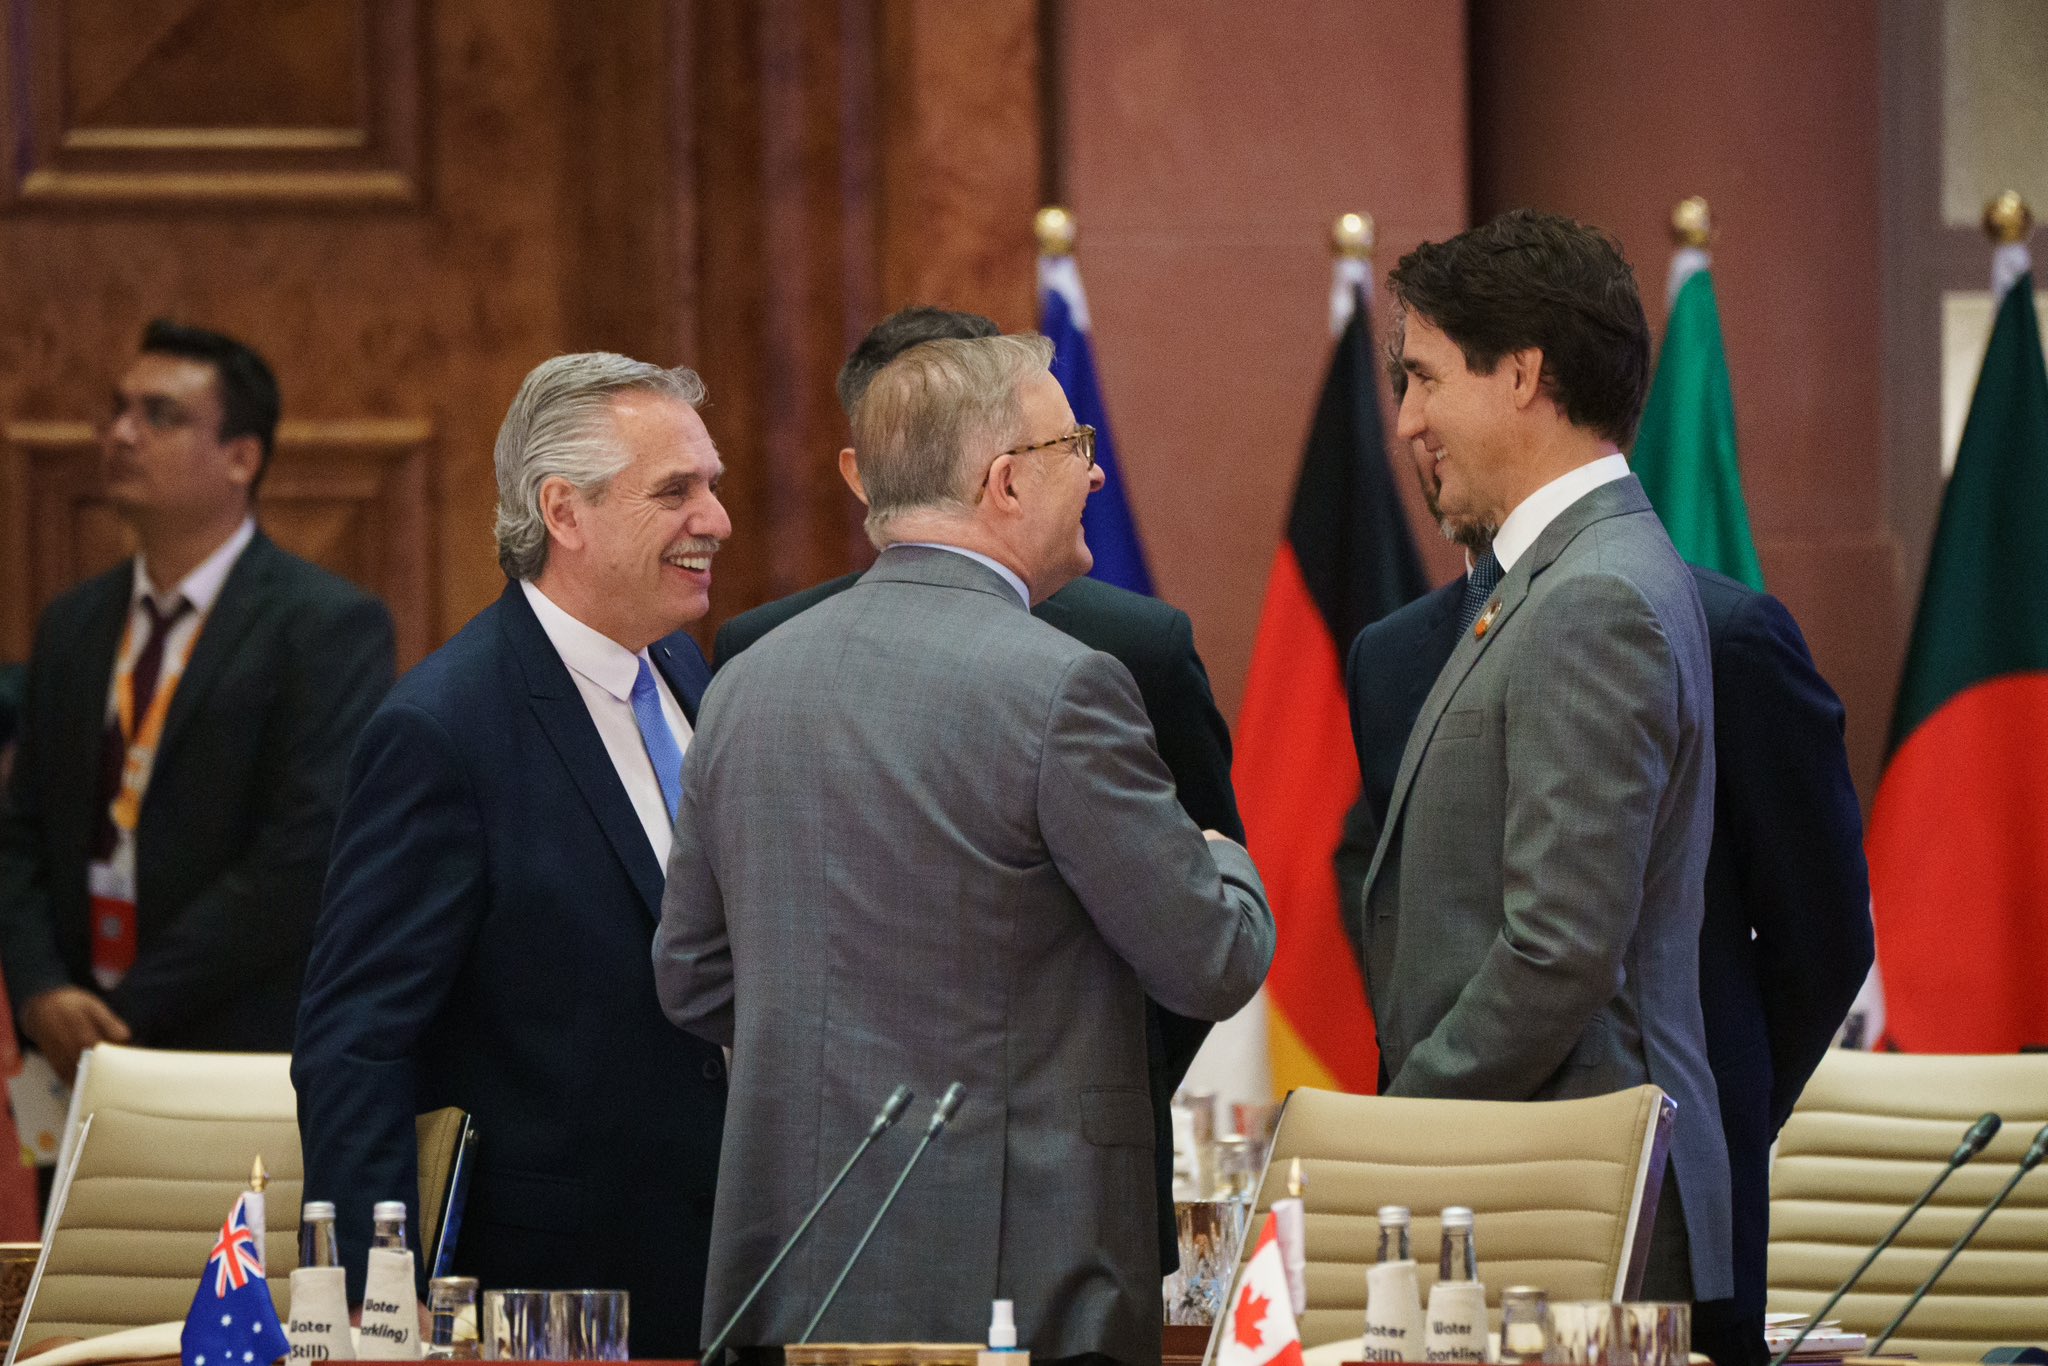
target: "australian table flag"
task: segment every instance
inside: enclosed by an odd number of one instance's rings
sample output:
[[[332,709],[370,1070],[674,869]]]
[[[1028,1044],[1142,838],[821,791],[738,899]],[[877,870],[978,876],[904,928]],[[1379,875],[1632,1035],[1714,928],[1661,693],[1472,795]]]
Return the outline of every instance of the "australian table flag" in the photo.
[[[247,1195],[238,1196],[222,1228],[190,1308],[181,1339],[183,1366],[266,1366],[289,1355],[290,1347],[275,1310],[247,1215]]]

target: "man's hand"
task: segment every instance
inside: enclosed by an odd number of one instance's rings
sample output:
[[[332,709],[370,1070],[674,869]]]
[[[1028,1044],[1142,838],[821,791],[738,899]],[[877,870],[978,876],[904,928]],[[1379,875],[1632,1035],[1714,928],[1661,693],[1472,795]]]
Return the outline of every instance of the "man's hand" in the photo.
[[[29,998],[20,1011],[23,1030],[68,1087],[73,1083],[79,1058],[86,1049],[101,1041],[123,1043],[132,1037],[129,1027],[103,1000],[91,992],[73,985],[50,989]]]

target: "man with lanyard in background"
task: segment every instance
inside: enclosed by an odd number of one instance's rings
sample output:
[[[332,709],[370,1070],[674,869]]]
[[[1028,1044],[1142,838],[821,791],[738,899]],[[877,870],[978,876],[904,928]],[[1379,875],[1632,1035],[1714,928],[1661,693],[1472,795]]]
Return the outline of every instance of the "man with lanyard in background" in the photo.
[[[292,1045],[299,985],[349,748],[393,676],[393,631],[387,610],[362,590],[281,550],[257,528],[254,498],[272,454],[280,399],[268,365],[249,347],[220,334],[158,321],[146,327],[139,353],[116,384],[101,447],[104,494],[134,534],[139,555],[59,596],[44,613],[32,652],[7,816],[0,824],[0,966],[23,1033],[67,1083],[84,1051],[100,1041],[218,1050],[285,1051]]]

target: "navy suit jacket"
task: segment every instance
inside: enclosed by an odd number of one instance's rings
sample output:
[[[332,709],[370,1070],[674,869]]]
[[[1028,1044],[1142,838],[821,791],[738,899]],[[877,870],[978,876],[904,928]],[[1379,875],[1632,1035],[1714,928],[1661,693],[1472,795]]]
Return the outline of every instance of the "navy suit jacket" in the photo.
[[[1133,674],[1160,753],[1173,777],[1181,806],[1199,827],[1216,830],[1242,844],[1244,832],[1231,781],[1231,739],[1215,704],[1187,615],[1168,603],[1083,577],[1075,580],[1033,608],[1035,616],[1089,647],[1112,655]],[[1170,1272],[1179,1264],[1172,1200],[1171,1099],[1211,1029],[1211,1023],[1178,1015],[1147,1003],[1148,1071],[1154,1111],[1155,1173],[1158,1191],[1161,1268]],[[727,622],[716,635],[715,654],[720,668],[780,623],[852,586],[861,576],[853,573],[753,609]]]
[[[471,1112],[477,1127],[476,1169],[455,1260],[487,1287],[617,1287],[632,1291],[631,1344],[635,1357],[695,1357],[726,1090],[721,1050],[673,1028],[656,1001],[650,953],[664,882],[660,866],[572,678],[516,583],[399,683],[365,728],[353,760],[305,988],[294,1064],[308,1198],[336,1201],[343,1256],[357,1297],[374,1200],[417,1201],[414,1114],[452,1104]],[[692,721],[710,671],[694,642],[680,633],[655,644],[649,654]]]
[[[1692,570],[1706,618],[1712,655],[1717,783],[1700,950],[1701,1000],[1731,1169],[1736,1313],[1756,1315],[1764,1308],[1769,1146],[1828,1046],[1871,966],[1873,944],[1860,812],[1845,758],[1842,703],[1815,668],[1795,620],[1776,598],[1696,565]],[[1365,628],[1351,646],[1346,675],[1363,792],[1345,839],[1370,861],[1410,729],[1438,673],[1457,642],[1462,580],[1455,580]],[[1343,905],[1346,929],[1358,946],[1358,884],[1349,885]]]

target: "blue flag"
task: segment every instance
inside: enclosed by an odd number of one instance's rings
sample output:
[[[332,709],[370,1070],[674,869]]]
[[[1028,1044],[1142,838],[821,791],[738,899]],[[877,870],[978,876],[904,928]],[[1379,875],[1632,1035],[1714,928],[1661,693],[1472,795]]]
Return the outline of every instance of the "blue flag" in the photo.
[[[266,1366],[290,1355],[290,1345],[278,1319],[248,1221],[245,1195],[238,1196],[223,1226],[194,1297],[181,1338],[182,1366]]]
[[[1051,373],[1060,383],[1079,423],[1094,427],[1096,461],[1103,471],[1106,483],[1085,504],[1082,523],[1094,562],[1090,577],[1140,594],[1152,595],[1153,587],[1119,471],[1111,429],[1098,384],[1089,335],[1089,318],[1078,271],[1071,256],[1041,256],[1039,275],[1042,332],[1055,345]]]

